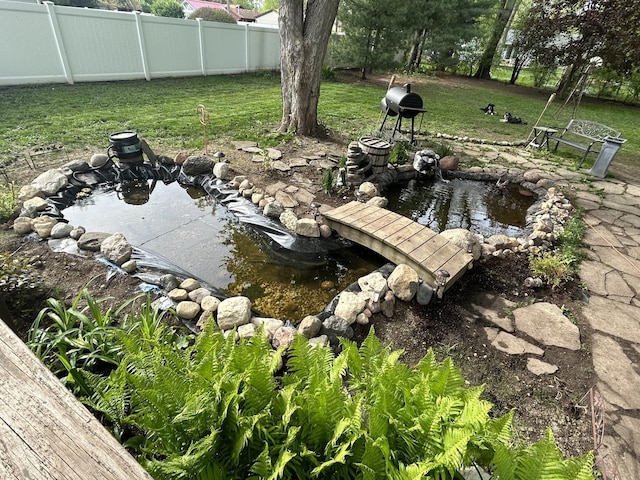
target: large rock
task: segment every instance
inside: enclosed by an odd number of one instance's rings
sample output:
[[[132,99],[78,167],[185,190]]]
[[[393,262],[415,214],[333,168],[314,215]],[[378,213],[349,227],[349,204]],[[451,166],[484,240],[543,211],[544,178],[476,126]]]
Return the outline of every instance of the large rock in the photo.
[[[320,233],[319,226],[315,219],[308,218],[302,218],[297,221],[295,229],[295,233],[301,236],[313,238],[320,238]]]
[[[315,337],[320,331],[322,326],[322,322],[317,316],[313,315],[309,315],[302,320],[298,326],[298,332],[304,336],[308,339]]]
[[[279,219],[280,215],[284,212],[284,207],[278,202],[274,200],[267,203],[263,210],[263,214],[268,217],[273,218]]]
[[[50,234],[51,238],[58,239],[69,237],[71,232],[74,228],[73,226],[63,222],[59,222],[52,227]]]
[[[459,248],[466,252],[470,252],[473,256],[474,260],[480,259],[482,255],[482,241],[478,236],[466,229],[460,228],[452,229],[445,230],[439,234],[448,240]]]
[[[354,323],[358,314],[362,312],[366,306],[366,299],[352,292],[344,291],[340,295],[334,313],[334,314],[346,320],[350,325]]]
[[[415,298],[417,303],[421,305],[428,305],[432,299],[434,291],[432,287],[426,283],[421,282],[418,287]]]
[[[289,348],[294,339],[296,335],[297,331],[295,327],[287,326],[282,326],[273,334],[272,344],[274,348],[284,347],[285,348]]]
[[[89,251],[96,252],[100,251],[101,243],[107,238],[111,236],[111,233],[97,232],[87,232],[82,234],[78,240],[78,248]]]
[[[295,213],[291,210],[286,210],[280,215],[279,219],[283,226],[292,231],[296,230],[298,219]]]
[[[217,162],[213,167],[213,175],[217,178],[223,180],[227,178],[230,168],[230,166],[228,162]]]
[[[52,169],[43,173],[31,182],[32,187],[47,196],[55,195],[56,193],[68,185],[68,178],[61,169]]]
[[[359,278],[357,282],[363,293],[374,302],[380,302],[384,297],[389,288],[386,280],[380,272],[375,272]]]
[[[439,164],[439,169],[446,171],[454,171],[458,169],[459,165],[459,157],[455,155],[450,155],[444,157],[440,159]]]
[[[183,301],[178,303],[176,307],[176,313],[179,317],[184,319],[191,320],[195,318],[200,312],[200,305],[195,302],[189,301]]]
[[[20,188],[17,198],[18,202],[24,202],[28,200],[37,196],[43,196],[42,192],[32,185],[25,185]]]
[[[39,237],[44,238],[49,237],[54,226],[58,223],[56,219],[48,216],[42,216],[35,218],[32,222],[32,226],[33,230],[37,233]]]
[[[249,323],[251,319],[251,302],[249,298],[242,296],[238,296],[225,299],[218,304],[217,317],[217,321],[218,325],[221,330],[229,330],[235,327]]]
[[[538,347],[522,339],[503,331],[500,331],[491,344],[496,348],[510,355],[515,355],[532,354],[542,356],[545,352]]]
[[[116,233],[103,240],[100,246],[100,251],[104,257],[119,266],[128,261],[131,257],[132,251],[132,247],[122,233]]]
[[[27,234],[33,231],[32,226],[32,218],[26,217],[19,217],[14,220],[13,224],[13,228],[16,233],[23,235]]]
[[[280,327],[284,326],[284,322],[278,319],[265,317],[252,317],[250,321],[255,325],[258,330],[261,326],[262,327],[266,337],[270,342],[272,340],[275,333]]]
[[[348,321],[343,318],[336,315],[332,315],[323,321],[323,322],[320,334],[328,337],[331,344],[336,344],[338,340],[337,337],[343,337],[349,339],[353,338],[354,332]]]
[[[389,287],[396,297],[404,301],[411,301],[415,295],[418,289],[419,277],[416,271],[406,264],[398,264],[390,275],[387,281]]]
[[[580,335],[578,327],[574,324],[565,316],[557,305],[545,302],[540,302],[513,311],[516,329],[525,333],[542,344],[549,346],[556,346],[572,350],[580,350]]]
[[[45,210],[48,206],[48,202],[44,199],[36,196],[27,200],[23,202],[23,209],[24,215],[33,218],[37,213]]]
[[[368,182],[364,182],[358,187],[358,191],[365,201],[369,200],[375,197],[379,196],[379,191],[375,184]]]
[[[182,172],[186,175],[192,176],[199,175],[203,175],[212,174],[214,165],[214,160],[210,157],[206,155],[194,155],[187,158],[182,165]]]
[[[89,161],[89,165],[94,168],[99,168],[105,166],[110,160],[107,154],[97,153],[92,155]]]
[[[203,287],[201,287],[188,292],[189,299],[199,304],[201,304],[202,300],[206,297],[211,295],[211,291]]]
[[[206,310],[212,312],[216,312],[221,301],[220,299],[211,295],[208,295],[201,298],[200,302],[199,302],[203,310]]]

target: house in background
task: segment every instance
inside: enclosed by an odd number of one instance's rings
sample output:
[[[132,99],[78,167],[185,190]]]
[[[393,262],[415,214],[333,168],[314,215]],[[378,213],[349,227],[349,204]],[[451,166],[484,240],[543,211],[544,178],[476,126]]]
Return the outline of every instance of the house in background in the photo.
[[[226,11],[230,13],[237,22],[254,23],[257,17],[261,15],[259,12],[244,9],[237,5],[230,5],[228,10],[226,3],[221,3],[202,0],[182,0],[181,4],[184,13],[184,17],[187,18],[195,11],[201,8],[208,8]]]
[[[256,17],[255,22],[259,24],[275,26],[278,27],[278,11],[274,10],[270,10],[260,14]]]

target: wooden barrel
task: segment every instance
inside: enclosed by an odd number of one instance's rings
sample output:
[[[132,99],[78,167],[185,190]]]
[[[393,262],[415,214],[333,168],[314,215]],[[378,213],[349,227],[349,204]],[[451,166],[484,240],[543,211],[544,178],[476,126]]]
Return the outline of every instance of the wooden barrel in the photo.
[[[359,139],[359,145],[363,152],[367,153],[371,161],[372,170],[374,174],[381,174],[386,172],[392,146],[389,142],[375,137],[363,137]]]

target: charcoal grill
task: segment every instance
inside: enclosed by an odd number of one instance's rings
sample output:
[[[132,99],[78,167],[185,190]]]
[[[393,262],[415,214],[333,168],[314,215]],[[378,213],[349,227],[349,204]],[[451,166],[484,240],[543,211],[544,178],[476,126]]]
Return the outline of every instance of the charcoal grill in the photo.
[[[386,113],[380,128],[380,132],[382,132],[386,122],[389,117],[397,117],[391,136],[393,139],[396,133],[405,133],[402,129],[402,119],[408,119],[411,121],[410,138],[412,144],[416,143],[414,139],[415,133],[415,121],[416,117],[420,116],[420,123],[418,130],[420,129],[424,114],[427,110],[423,108],[423,102],[421,97],[416,93],[411,91],[411,84],[406,84],[402,87],[394,87],[389,89],[381,101],[381,109]]]

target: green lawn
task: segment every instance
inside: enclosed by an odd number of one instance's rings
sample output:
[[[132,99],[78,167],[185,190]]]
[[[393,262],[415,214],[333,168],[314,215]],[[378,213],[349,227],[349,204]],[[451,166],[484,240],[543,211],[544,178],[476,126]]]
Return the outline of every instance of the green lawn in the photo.
[[[202,128],[196,114],[196,106],[204,103],[210,115],[208,128],[209,138],[228,137],[258,140],[264,145],[275,145],[284,139],[273,133],[282,115],[279,79],[276,74],[259,74],[164,79],[160,80],[49,85],[0,88],[0,162],[6,162],[28,148],[62,143],[71,151],[106,151],[109,134],[124,130],[135,130],[155,147],[172,151],[201,148]],[[423,130],[432,135],[437,132],[495,140],[515,141],[526,139],[545,105],[549,92],[511,86],[501,82],[476,81],[462,77],[431,77],[414,77],[414,90],[422,96],[428,112],[424,117]],[[369,83],[324,82],[322,86],[319,109],[320,121],[333,130],[338,130],[353,138],[376,131],[383,119],[378,105],[387,88]],[[640,166],[640,108],[614,103],[583,99],[574,116],[600,122],[620,130],[628,140],[615,160],[631,166]],[[540,124],[562,126],[571,118],[573,106],[557,99],[548,109]],[[500,115],[507,111],[526,120],[530,125],[513,125],[500,122],[498,116],[485,116],[479,109],[493,102]],[[581,152],[565,149],[567,156],[577,156]]]

